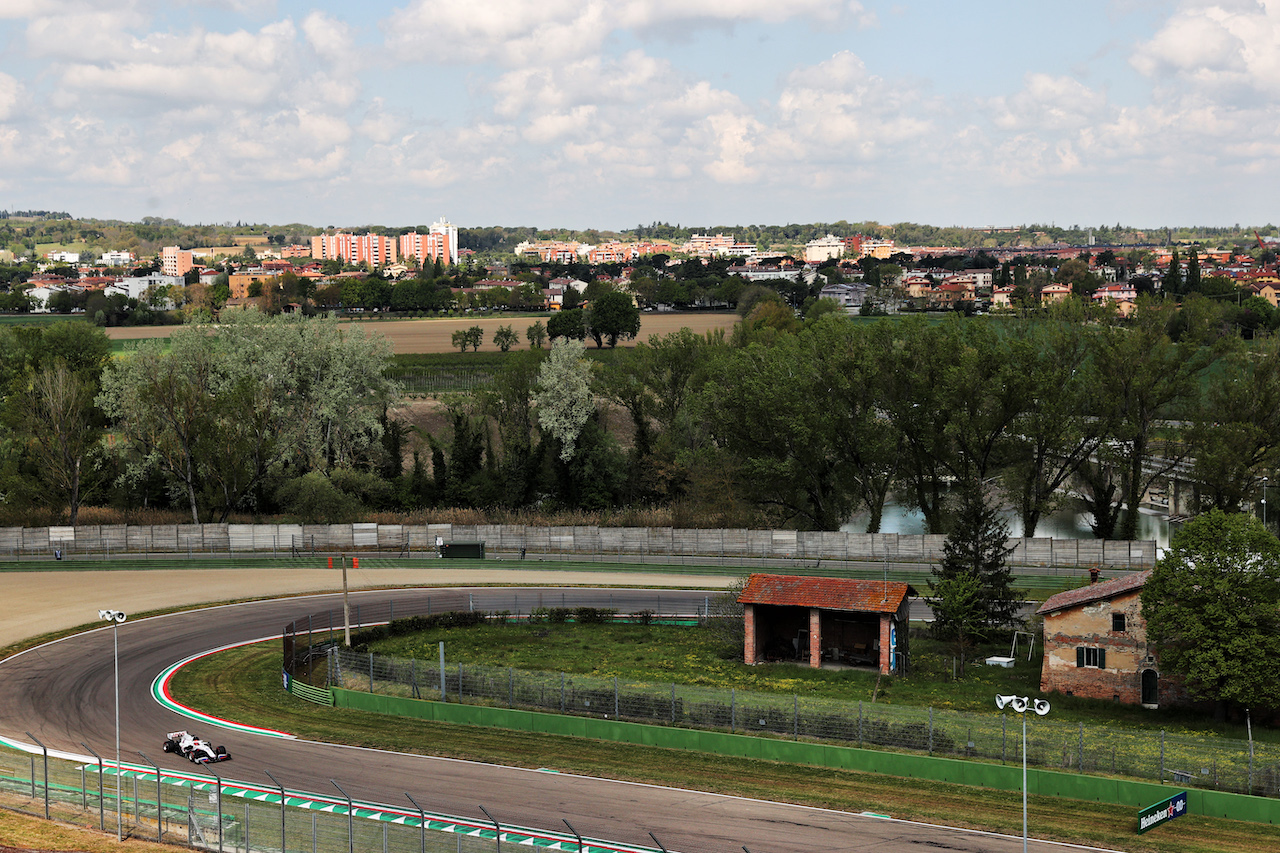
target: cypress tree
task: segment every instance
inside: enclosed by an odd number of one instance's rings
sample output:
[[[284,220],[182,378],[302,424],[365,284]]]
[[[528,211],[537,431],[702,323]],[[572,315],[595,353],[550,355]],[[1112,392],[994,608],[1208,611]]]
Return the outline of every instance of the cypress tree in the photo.
[[[1167,294],[1180,295],[1184,292],[1179,253],[1176,245],[1172,250],[1170,262],[1162,281],[1162,291]]]

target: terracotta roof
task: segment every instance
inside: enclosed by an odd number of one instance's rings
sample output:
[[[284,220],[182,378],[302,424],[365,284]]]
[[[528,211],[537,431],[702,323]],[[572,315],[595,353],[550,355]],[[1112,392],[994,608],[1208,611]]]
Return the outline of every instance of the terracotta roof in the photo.
[[[1079,606],[1088,603],[1113,598],[1136,589],[1142,589],[1153,570],[1147,570],[1129,575],[1063,592],[1052,596],[1037,610],[1037,614],[1046,614]]]
[[[739,603],[810,607],[831,610],[888,613],[896,612],[907,595],[915,593],[907,583],[870,580],[753,574],[738,599]]]

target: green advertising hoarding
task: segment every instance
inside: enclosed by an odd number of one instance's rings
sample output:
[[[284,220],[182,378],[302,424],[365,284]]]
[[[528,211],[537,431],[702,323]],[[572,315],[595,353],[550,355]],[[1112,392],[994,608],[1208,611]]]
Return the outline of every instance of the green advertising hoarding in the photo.
[[[1139,824],[1138,833],[1142,834],[1151,829],[1187,813],[1187,791],[1182,791],[1160,802],[1144,808],[1139,811]]]

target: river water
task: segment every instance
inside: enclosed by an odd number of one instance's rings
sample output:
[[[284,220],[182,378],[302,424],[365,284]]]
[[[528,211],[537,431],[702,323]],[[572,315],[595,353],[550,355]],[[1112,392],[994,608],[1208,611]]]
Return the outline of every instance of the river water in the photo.
[[[1052,514],[1042,517],[1035,531],[1036,537],[1066,539],[1095,539],[1089,525],[1092,515],[1084,510],[1082,502],[1070,498],[1061,508]],[[917,509],[897,502],[891,497],[885,504],[880,533],[921,534],[927,533],[922,512]],[[1169,545],[1170,525],[1165,514],[1141,509],[1139,514],[1137,539],[1142,540],[1155,540],[1158,549],[1164,550]],[[1009,527],[1011,537],[1021,537],[1023,532],[1020,518],[1014,509],[1005,509],[1000,514]],[[856,514],[841,529],[846,532],[861,533],[866,531],[868,515],[865,511]]]

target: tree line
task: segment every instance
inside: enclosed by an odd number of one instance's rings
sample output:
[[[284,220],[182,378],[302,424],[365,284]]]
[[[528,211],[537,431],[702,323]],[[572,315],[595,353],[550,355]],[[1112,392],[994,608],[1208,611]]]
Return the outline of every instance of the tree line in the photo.
[[[448,507],[529,510],[665,507],[677,526],[773,526],[834,531],[864,509],[875,532],[890,494],[920,510],[930,532],[949,532],[959,511],[955,493],[1016,507],[1028,536],[1069,490],[1085,500],[1099,538],[1135,538],[1137,505],[1155,481],[1190,465],[1201,505],[1235,511],[1252,505],[1280,450],[1280,348],[1273,337],[1247,343],[1215,326],[1182,326],[1172,306],[1144,298],[1130,319],[1060,312],[1024,317],[866,319],[813,309],[803,321],[775,295],[757,300],[731,334],[696,335],[686,329],[617,350],[585,350],[582,324],[571,338],[551,324],[523,350],[513,329],[492,382],[472,393],[445,396],[446,427],[423,434],[402,418],[398,385],[386,376],[390,350],[380,339],[338,329],[332,319],[232,313],[216,326],[188,325],[115,359],[102,332],[81,321],[0,329],[6,434],[0,471],[8,504],[77,508],[83,501],[180,508],[196,521],[281,513],[321,520],[351,518],[363,512]]]

